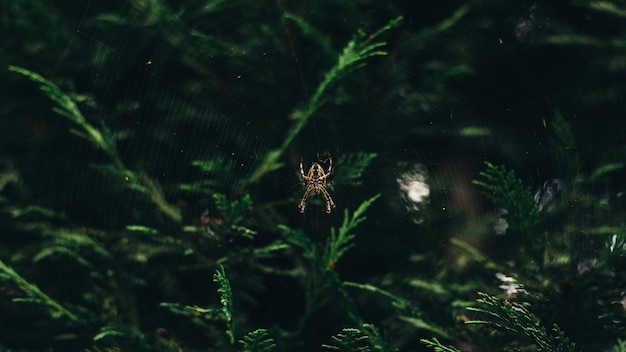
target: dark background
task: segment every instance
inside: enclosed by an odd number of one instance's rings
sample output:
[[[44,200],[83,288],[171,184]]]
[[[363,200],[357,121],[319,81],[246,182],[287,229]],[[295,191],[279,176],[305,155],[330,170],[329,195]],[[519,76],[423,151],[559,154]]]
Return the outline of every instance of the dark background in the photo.
[[[77,323],[52,315],[45,307],[12,301],[28,295],[20,284],[0,280],[0,347],[10,350],[155,350],[225,350],[222,323],[196,321],[159,307],[159,302],[179,302],[186,305],[220,306],[212,274],[223,259],[234,294],[238,338],[257,328],[270,328],[279,350],[318,349],[343,328],[356,324],[344,302],[330,300],[308,317],[304,307],[307,277],[281,275],[276,272],[307,268],[295,247],[282,254],[257,259],[255,251],[282,237],[279,224],[302,230],[317,244],[341,223],[345,208],[351,212],[378,192],[383,196],[366,212],[367,219],[356,231],[356,244],[334,269],[340,280],[376,285],[410,301],[410,315],[370,292],[348,292],[363,321],[377,324],[399,350],[424,350],[418,339],[437,336],[462,350],[486,351],[523,343],[461,324],[478,291],[504,295],[494,275],[496,271],[449,242],[460,238],[524,279],[543,325],[559,324],[582,351],[602,351],[613,345],[623,329],[623,269],[608,266],[586,275],[585,264],[603,263],[611,236],[623,234],[624,90],[626,9],[621,1],[319,1],[304,3],[292,1],[95,1],[80,3],[21,0],[0,3],[0,150],[1,174],[0,260],[81,317]],[[559,201],[525,232],[515,228],[500,237],[492,231],[499,207],[474,184],[487,161],[507,166],[528,189],[528,200],[547,179],[558,178],[563,184]],[[282,167],[253,182],[245,182],[270,152],[280,146],[301,110],[355,33],[371,34],[398,16],[404,17],[400,25],[383,34],[385,56],[375,56],[333,85],[315,114],[281,156]],[[108,154],[70,131],[77,125],[52,111],[56,105],[24,76],[8,70],[10,64],[41,74],[74,99],[87,122],[113,136],[119,160],[181,212],[178,220],[163,214],[154,198],[125,187]],[[324,215],[322,202],[313,197],[304,216],[296,208],[302,194],[297,163],[321,160],[324,155],[333,155],[335,184],[330,190],[338,209]],[[429,203],[412,210],[399,193],[397,178],[414,164],[428,169]],[[240,221],[257,232],[253,240],[229,232],[213,198],[217,192],[233,203],[250,194],[254,206]],[[358,184],[339,181],[349,166],[338,163],[342,155],[377,153]],[[541,236],[546,253],[542,264],[530,259],[522,249]],[[129,224],[155,228],[163,242],[128,231]],[[216,239],[184,228],[208,225],[216,228]],[[195,159],[216,162],[210,172],[193,166]],[[107,329],[117,329],[122,337],[93,338]],[[209,186],[184,191],[182,185],[206,181]],[[63,242],[69,232],[81,234],[82,241]],[[286,13],[306,21],[301,26]],[[424,323],[400,319],[408,316]]]

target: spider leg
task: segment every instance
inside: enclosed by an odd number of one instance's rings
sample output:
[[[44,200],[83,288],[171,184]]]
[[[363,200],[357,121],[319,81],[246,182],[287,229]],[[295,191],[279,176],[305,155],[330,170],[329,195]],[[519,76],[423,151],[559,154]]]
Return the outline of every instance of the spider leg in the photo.
[[[330,195],[327,190],[323,187],[320,190],[326,202],[326,212],[327,214],[331,213],[332,208],[335,208],[336,206]]]
[[[327,172],[326,175],[330,175],[331,173],[333,163],[332,161],[332,157],[329,157],[329,167]]]
[[[306,202],[311,193],[312,189],[311,187],[307,187],[307,188],[298,206],[298,209],[299,207],[301,213],[304,213],[306,208]]]
[[[323,175],[319,177],[318,176],[318,180],[322,181],[324,180],[330,176],[331,175],[327,173]]]

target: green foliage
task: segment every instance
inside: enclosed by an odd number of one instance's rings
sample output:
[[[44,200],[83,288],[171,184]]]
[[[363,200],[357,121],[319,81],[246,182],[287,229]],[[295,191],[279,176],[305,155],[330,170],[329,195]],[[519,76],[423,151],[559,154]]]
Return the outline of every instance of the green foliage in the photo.
[[[86,121],[75,102],[52,82],[44,78],[39,74],[17,66],[9,66],[9,70],[23,75],[39,85],[39,89],[49,98],[57,104],[53,111],[77,124],[83,131],[75,130],[71,130],[71,132],[85,139],[103,151],[117,163],[121,163],[118,158],[115,141],[112,135],[105,129],[103,133]]]
[[[220,317],[227,318],[223,314],[223,309],[205,308],[197,306],[188,306],[177,303],[160,302],[160,306],[167,309],[173,313],[185,316],[192,318],[202,317],[203,320],[212,321]]]
[[[248,218],[252,209],[252,201],[249,195],[245,195],[240,200],[228,201],[225,195],[217,193],[213,195],[214,202],[217,209],[224,224],[232,230],[235,234],[251,238],[258,232],[255,231],[243,226],[243,222]]]
[[[180,210],[166,201],[162,192],[156,183],[145,175],[131,171],[124,164],[117,150],[115,138],[106,127],[96,128],[85,119],[74,100],[54,84],[37,73],[15,66],[9,66],[9,70],[23,75],[39,85],[39,89],[49,98],[57,104],[53,111],[73,122],[83,130],[71,130],[71,132],[90,142],[95,147],[103,151],[112,160],[110,165],[98,166],[101,170],[115,175],[120,183],[126,183],[128,187],[145,195],[167,216],[175,222],[181,222]]]
[[[352,282],[346,282],[348,281],[342,283],[346,287],[353,287],[358,288],[362,290],[367,291],[378,294],[387,298],[391,301],[392,305],[397,308],[401,311],[410,311],[410,306],[409,302],[405,299],[382,289],[373,285],[367,284],[363,284]]]
[[[249,195],[244,195],[240,200],[228,200],[225,194],[217,193],[212,193],[211,196],[213,200],[213,208],[205,210],[201,216],[201,226],[195,226],[189,225],[184,227],[184,231],[192,233],[199,233],[212,241],[228,241],[237,238],[253,239],[257,232],[249,227],[251,213],[253,209],[253,204]]]
[[[231,345],[234,343],[234,330],[233,313],[232,292],[230,284],[226,276],[225,271],[223,266],[220,266],[217,270],[214,276],[214,282],[218,283],[219,286],[218,291],[220,295],[220,302],[222,305],[222,313],[224,314],[227,324],[228,328],[226,332],[230,338]]]
[[[335,184],[344,184],[356,186],[360,185],[362,182],[362,176],[364,171],[370,164],[377,155],[376,153],[353,153],[349,154],[342,154],[336,163],[341,166],[342,172],[338,173],[334,179]]]
[[[347,208],[344,212],[344,218],[342,224],[338,229],[330,228],[330,235],[324,243],[320,245],[315,244],[303,231],[292,229],[285,225],[278,226],[283,232],[288,241],[301,248],[304,257],[316,262],[321,265],[320,269],[332,268],[353,245],[352,241],[354,240],[355,236],[352,232],[359,224],[366,220],[364,213],[380,195],[377,195],[363,202],[351,216]]]
[[[344,328],[341,333],[331,336],[332,344],[322,344],[322,348],[329,351],[364,352],[390,352],[397,351],[397,349],[391,346],[384,338],[381,334],[379,329],[373,324],[364,323],[361,328]]]
[[[68,221],[65,217],[49,209],[38,206],[19,206],[12,204],[6,206],[1,210],[10,214],[14,221],[15,229],[22,232],[24,236],[36,236],[41,244],[25,258],[22,253],[11,253],[11,259],[25,268],[32,266],[43,268],[60,264],[72,266],[78,275],[73,278],[77,281],[84,279],[91,285],[91,291],[82,293],[80,305],[63,302],[53,297],[60,296],[58,291],[55,295],[49,295],[21,275],[8,265],[0,261],[0,280],[9,287],[14,286],[19,293],[9,289],[7,296],[15,303],[28,303],[43,307],[53,312],[51,315],[55,320],[62,317],[67,318],[74,324],[90,324],[96,317],[81,305],[90,304],[100,305],[104,295],[102,287],[107,285],[107,281],[111,279],[112,273],[102,269],[99,265],[103,263],[111,264],[113,260],[112,255],[102,243],[87,234],[84,230],[65,227],[61,225]],[[72,283],[64,288],[79,286],[83,283]]]
[[[438,338],[434,338],[431,340],[425,339],[421,339],[420,342],[437,352],[459,352],[461,351],[457,349],[452,346],[445,346],[440,343],[437,339]]]
[[[368,338],[367,336],[363,336],[360,330],[355,328],[344,328],[341,333],[339,333],[331,337],[334,343],[335,344],[331,345],[324,344],[321,346],[327,350],[337,351],[354,352],[368,352],[372,350],[366,345]]]
[[[497,166],[485,161],[486,170],[479,173],[483,180],[474,180],[473,183],[482,187],[485,191],[485,195],[497,205],[503,207],[511,215],[509,217],[514,225],[522,226],[519,230],[525,231],[533,222],[536,216],[536,210],[531,191],[521,180],[516,177],[513,170],[509,170],[503,165]]]
[[[193,193],[199,193],[207,195],[213,195],[219,187],[227,182],[225,175],[229,174],[223,171],[228,170],[233,170],[234,166],[232,162],[221,157],[217,157],[209,160],[194,160],[191,164],[200,169],[202,173],[208,177],[196,181],[191,183],[181,183],[178,187],[182,190]]]
[[[602,36],[592,35],[582,32],[576,27],[571,27],[556,33],[552,33],[543,40],[547,44],[568,46],[573,45],[590,48],[605,48],[624,49],[624,43],[620,40],[612,36]],[[577,7],[587,8],[592,13],[602,16],[608,20],[620,19],[622,20],[626,19],[626,10],[623,4],[614,1],[596,0],[583,0],[575,2]],[[613,59],[618,59],[617,55]],[[614,65],[617,62],[613,61]]]
[[[616,344],[611,348],[606,351],[607,352],[626,352],[626,340],[622,339],[618,339]]]
[[[380,36],[398,26],[403,19],[400,17],[392,20],[386,25],[374,33],[370,34],[360,31],[348,43],[339,56],[336,63],[325,75],[323,80],[317,87],[316,91],[303,108],[295,111],[291,115],[295,122],[288,132],[286,137],[279,148],[269,152],[263,161],[250,178],[250,182],[256,182],[266,173],[280,168],[282,165],[279,160],[295,138],[306,125],[316,112],[322,105],[330,87],[337,83],[341,78],[353,71],[365,66],[365,62],[369,57],[388,55],[382,48],[387,44],[383,41],[378,41]]]
[[[554,115],[554,119],[551,125],[551,129],[555,132],[556,138],[561,144],[563,148],[569,149],[575,147],[575,143],[573,134],[572,129],[569,123],[565,119],[562,113],[556,111]]]
[[[244,352],[269,352],[274,350],[276,346],[275,342],[269,335],[268,331],[265,329],[258,329],[248,333],[239,341],[244,348]]]
[[[393,346],[392,342],[385,336],[381,332],[379,328],[373,324],[367,323],[363,323],[362,329],[368,336],[371,347],[373,352],[397,352],[398,348]]]
[[[16,297],[12,299],[12,302],[33,304],[42,306],[51,310],[53,318],[58,318],[63,316],[73,321],[77,321],[80,319],[77,316],[40,290],[37,286],[29,282],[12,269],[12,268],[0,260],[0,280],[6,284],[13,285],[24,292],[24,297]]]
[[[313,39],[321,48],[325,56],[331,57],[334,55],[334,51],[332,47],[331,41],[329,36],[323,33],[316,28],[309,22],[304,19],[304,18],[293,13],[285,13],[285,18],[290,20],[294,22],[299,28],[303,33],[306,36]]]
[[[246,195],[240,200],[231,201],[227,200],[226,196],[222,194],[214,194],[213,197],[217,209],[225,221],[229,223],[236,224],[242,221],[244,216],[248,214],[252,209],[252,202],[250,196]]]
[[[38,0],[5,1],[0,16],[2,72],[0,134],[0,349],[20,351],[307,351],[311,350],[394,351],[426,348],[446,352],[468,349],[484,351],[571,351],[575,347],[582,351],[624,351],[626,259],[623,189],[624,163],[623,120],[614,118],[624,111],[621,77],[626,70],[624,5],[616,1],[582,0],[509,6],[494,0],[452,4],[406,1],[313,2],[203,1],[125,1],[85,6]],[[331,214],[297,212],[299,159],[318,150],[333,152],[333,174],[329,183],[338,208]],[[429,204],[420,204],[421,223],[409,217],[411,197],[398,197],[397,169],[416,163],[428,168]],[[550,206],[538,209],[530,191],[552,177],[562,180],[563,188]],[[503,164],[487,163],[475,182],[502,211],[494,216],[469,183],[485,157]],[[506,220],[506,234],[493,234],[493,220]],[[473,308],[476,291],[490,292]],[[376,158],[376,172],[365,172]]]
[[[596,182],[616,170],[622,169],[618,162],[599,166],[588,178],[575,172],[571,178],[577,185],[559,194],[562,198],[551,207],[541,213],[534,212],[533,221],[524,223],[523,230],[504,235],[510,243],[518,243],[515,266],[510,266],[481,252],[467,243],[455,238],[451,239],[451,243],[459,247],[474,261],[492,272],[503,282],[499,287],[508,293],[510,300],[501,300],[483,293],[480,301],[486,308],[467,308],[485,314],[486,319],[478,322],[495,326],[497,330],[509,332],[514,339],[531,340],[538,349],[546,351],[574,351],[574,346],[565,336],[565,332],[554,323],[550,333],[538,321],[558,322],[570,327],[568,333],[580,340],[592,326],[582,327],[582,321],[594,321],[597,317],[582,318],[585,311],[604,311],[602,307],[592,302],[605,302],[608,296],[620,296],[619,289],[612,287],[613,277],[618,272],[613,250],[621,251],[620,239],[623,225],[614,227],[604,224],[601,228],[558,218],[564,214],[571,214],[571,199],[578,203],[579,213],[592,214],[598,206],[597,199],[589,195],[578,194],[582,184]],[[487,163],[487,171],[480,174],[488,181],[475,182],[490,192],[488,196],[499,204],[525,204],[516,212],[523,215],[531,205],[529,192],[522,182],[504,168]],[[554,302],[580,307],[576,315],[577,323],[572,326],[567,320],[554,318],[561,313],[553,311]],[[598,238],[605,244],[611,232],[617,232],[611,236],[610,245],[602,249],[596,243],[595,252],[591,260],[586,248],[582,253],[577,250],[578,246],[594,246],[591,238]],[[562,119],[560,131],[553,137],[563,143],[572,143],[569,128]],[[562,165],[576,165],[577,154],[562,154]],[[599,350],[600,344],[587,338],[585,349]],[[567,289],[567,297],[555,291]],[[602,293],[596,289],[603,285]],[[620,223],[624,223],[619,219],[611,220]],[[577,278],[570,283],[569,277]],[[529,253],[529,257],[520,254]],[[521,235],[525,240],[519,241]]]
[[[315,244],[303,231],[292,229],[285,225],[280,225],[279,228],[283,231],[287,241],[300,248],[303,257],[308,260],[308,270],[311,274],[306,290],[306,310],[300,321],[299,326],[303,328],[312,314],[333,299],[340,299],[345,301],[347,305],[351,304],[347,294],[343,289],[336,272],[335,267],[344,254],[354,245],[353,241],[356,236],[351,232],[366,219],[363,214],[380,195],[376,195],[368,200],[364,201],[350,217],[349,210],[345,210],[343,222],[339,229],[331,228],[329,237],[322,244]]]
[[[551,334],[547,332],[545,327],[540,325],[537,318],[522,304],[514,303],[483,293],[478,294],[482,297],[477,300],[480,303],[480,307],[469,307],[468,310],[484,314],[487,318],[484,320],[472,320],[465,322],[468,324],[488,324],[503,332],[510,332],[519,337],[523,336],[532,341],[537,347],[538,351],[571,352],[575,352],[575,344],[570,342],[561,329],[554,323]]]
[[[351,218],[347,209],[344,212],[344,219],[339,229],[331,228],[331,232],[329,237],[326,242],[324,250],[322,262],[329,263],[329,265],[334,266],[353,244],[352,241],[355,236],[352,232],[359,224],[366,220],[366,218],[363,214],[380,195],[379,194],[362,203],[354,212]]]
[[[233,345],[235,341],[235,323],[233,320],[233,299],[231,286],[226,276],[224,267],[221,265],[217,268],[212,280],[219,285],[217,291],[220,296],[220,300],[221,308],[204,308],[196,305],[190,306],[177,303],[160,302],[160,306],[167,309],[171,312],[186,317],[202,328],[209,330],[205,323],[214,323],[217,321],[222,321],[226,324],[225,333],[228,337],[230,345]],[[259,342],[260,340],[250,340],[251,342],[255,341]],[[243,340],[247,341],[246,336]],[[249,337],[254,339],[254,336]]]
[[[103,349],[98,345],[109,346],[125,346],[135,351],[154,351],[154,350],[170,352],[181,352],[181,347],[173,341],[167,341],[162,339],[156,338],[150,334],[145,334],[137,329],[129,329],[125,327],[119,327],[107,326],[101,328],[100,332],[93,337],[93,342],[97,345],[89,348],[85,351],[102,351]],[[113,348],[110,347],[103,350],[108,351]]]
[[[469,254],[470,257],[475,261],[479,263],[483,266],[488,269],[495,270],[501,270],[503,267],[494,262],[493,260],[469,244],[456,238],[451,238],[450,243],[461,248],[464,251]]]
[[[557,110],[558,111],[554,111],[554,116],[550,124],[550,131],[554,133],[554,137],[550,140],[554,153],[553,157],[560,167],[568,175],[574,175],[579,176],[581,172],[578,158],[575,152],[576,148],[575,136],[571,124],[566,119],[563,113]],[[576,178],[572,177],[572,181],[577,181]]]

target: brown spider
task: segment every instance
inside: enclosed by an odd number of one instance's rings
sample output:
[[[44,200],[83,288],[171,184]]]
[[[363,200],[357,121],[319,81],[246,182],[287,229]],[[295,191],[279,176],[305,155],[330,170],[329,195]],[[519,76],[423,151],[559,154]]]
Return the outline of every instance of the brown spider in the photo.
[[[319,163],[313,162],[307,173],[305,174],[302,163],[302,159],[300,162],[300,169],[302,180],[305,184],[306,188],[304,195],[298,206],[301,213],[305,212],[307,200],[311,194],[321,194],[324,198],[326,202],[326,208],[325,213],[330,214],[333,207],[334,209],[336,206],[325,187],[327,178],[331,175],[332,169],[332,156],[329,159],[329,167],[327,171],[324,171],[323,167]]]

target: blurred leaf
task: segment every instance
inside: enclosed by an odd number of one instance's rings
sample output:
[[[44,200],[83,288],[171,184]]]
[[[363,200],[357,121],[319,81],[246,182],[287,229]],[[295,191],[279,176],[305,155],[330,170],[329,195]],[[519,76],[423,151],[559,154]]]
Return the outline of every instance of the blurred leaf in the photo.
[[[267,329],[257,329],[245,335],[242,340],[238,340],[244,347],[244,352],[269,352],[274,350],[276,346],[275,342],[269,335]]]
[[[569,340],[558,326],[554,325],[551,336],[544,327],[539,324],[538,320],[524,305],[502,300],[484,293],[478,293],[481,297],[476,301],[481,305],[478,307],[467,307],[468,310],[481,313],[486,316],[485,320],[472,320],[464,322],[467,324],[486,324],[494,326],[497,330],[507,331],[524,336],[537,344],[539,351],[570,352],[575,352],[575,344],[569,342]]]

